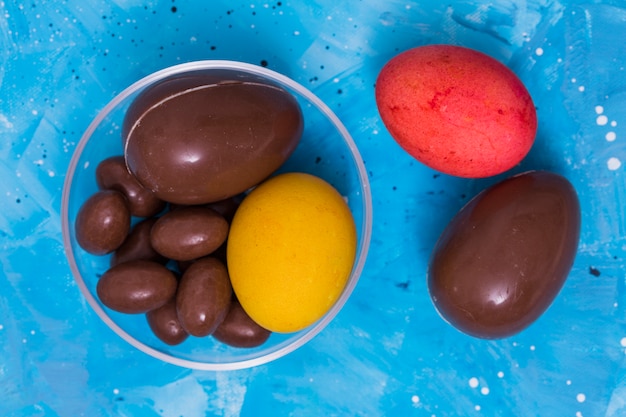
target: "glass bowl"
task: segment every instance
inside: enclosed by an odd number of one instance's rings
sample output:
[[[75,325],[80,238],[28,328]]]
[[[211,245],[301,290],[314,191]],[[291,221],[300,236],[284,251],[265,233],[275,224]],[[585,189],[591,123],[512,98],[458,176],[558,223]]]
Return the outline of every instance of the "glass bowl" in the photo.
[[[65,249],[71,270],[83,295],[100,318],[119,336],[136,348],[160,360],[187,368],[207,370],[229,370],[246,368],[266,363],[281,357],[304,345],[323,329],[336,316],[352,293],[363,270],[371,238],[372,222],[371,192],[365,167],[355,143],[342,123],[324,103],[307,89],[287,77],[266,68],[234,61],[209,60],[192,62],[170,67],[154,73],[136,82],[116,96],[93,120],[83,135],[72,157],[65,180],[62,199],[62,230]],[[111,310],[100,302],[96,294],[96,285],[99,278],[109,267],[110,255],[100,256],[89,254],[78,245],[75,234],[74,224],[79,209],[86,199],[98,190],[95,171],[99,162],[111,156],[123,154],[121,131],[124,116],[129,106],[140,93],[164,78],[188,74],[197,71],[225,71],[243,72],[264,79],[281,86],[292,94],[300,104],[304,121],[304,131],[298,147],[278,172],[306,172],[322,178],[334,186],[345,198],[352,212],[357,228],[358,244],[355,262],[347,284],[338,300],[322,318],[304,330],[288,334],[273,333],[263,345],[255,348],[237,348],[226,345],[209,336],[200,338],[191,336],[181,344],[173,346],[165,344],[152,333],[144,314],[124,314]]]

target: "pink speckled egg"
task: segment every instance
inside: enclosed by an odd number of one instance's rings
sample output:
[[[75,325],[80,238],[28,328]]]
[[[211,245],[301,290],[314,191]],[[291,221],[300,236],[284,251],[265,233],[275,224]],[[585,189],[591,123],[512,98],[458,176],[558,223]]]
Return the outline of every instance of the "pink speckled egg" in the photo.
[[[379,74],[376,85],[376,101],[382,120],[392,136],[400,146],[419,161],[436,170],[451,175],[470,178],[478,178],[496,175],[511,169],[525,157],[534,143],[537,127],[536,111],[531,97],[521,80],[507,67],[490,56],[468,48],[450,45],[429,45],[411,49],[392,58],[383,68]]]

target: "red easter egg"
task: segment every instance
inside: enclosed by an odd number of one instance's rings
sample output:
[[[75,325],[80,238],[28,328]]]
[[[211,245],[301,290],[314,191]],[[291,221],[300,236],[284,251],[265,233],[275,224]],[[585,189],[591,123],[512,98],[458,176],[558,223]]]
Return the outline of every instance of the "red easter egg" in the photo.
[[[533,145],[537,128],[537,115],[531,96],[519,78],[506,66],[488,55],[468,48],[450,45],[429,45],[411,49],[392,58],[383,68],[379,74],[376,85],[376,101],[381,118],[391,135],[401,147],[419,161],[438,171],[459,177],[478,178],[496,175],[511,169],[525,157]]]

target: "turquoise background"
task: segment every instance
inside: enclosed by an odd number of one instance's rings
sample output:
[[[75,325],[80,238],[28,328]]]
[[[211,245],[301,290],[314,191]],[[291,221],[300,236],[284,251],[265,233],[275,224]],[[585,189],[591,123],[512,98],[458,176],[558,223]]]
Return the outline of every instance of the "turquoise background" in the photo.
[[[264,2],[190,1],[2,1],[0,7],[0,416],[446,416],[626,416],[626,286],[624,268],[626,225],[623,212],[626,123],[626,4],[622,1],[529,0],[525,1],[332,1],[328,0]],[[366,269],[350,300],[335,320],[306,346],[274,362],[251,369],[229,372],[194,371],[159,362],[123,342],[91,311],[72,278],[62,244],[60,210],[63,181],[73,150],[92,118],[121,90],[149,73],[177,63],[206,59],[229,59],[267,66],[300,82],[324,100],[346,125],[359,147],[370,176],[374,205],[374,231]],[[445,225],[467,200],[493,182],[526,169],[548,169],[566,176],[575,185],[581,200],[583,220],[579,252],[567,282],[549,310],[532,327],[513,337],[494,342],[465,336],[444,322],[433,308],[426,287],[426,268],[432,246]],[[526,84],[538,109],[539,129],[535,147],[519,167],[496,178],[469,180],[436,174],[404,153],[388,134],[377,113],[373,92],[376,76],[386,61],[403,50],[429,43],[452,43],[479,49],[507,64]]]

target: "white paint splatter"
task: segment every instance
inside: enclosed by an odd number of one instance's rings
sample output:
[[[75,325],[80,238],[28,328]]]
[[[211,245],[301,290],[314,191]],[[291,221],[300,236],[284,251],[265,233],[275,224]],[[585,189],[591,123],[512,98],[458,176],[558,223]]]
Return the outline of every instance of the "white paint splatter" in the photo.
[[[615,121],[613,121],[609,124],[613,127],[616,127],[617,126],[617,122]]]
[[[241,377],[237,375],[224,372],[218,372],[216,380],[217,384],[217,395],[218,399],[217,404],[219,409],[223,410],[224,416],[232,417],[240,415],[247,389],[245,377]]]
[[[544,52],[543,48],[539,47],[535,50],[536,55],[538,56],[542,56],[544,53]]]
[[[601,114],[605,111],[604,110],[603,106],[601,106],[599,105],[595,107],[595,110],[596,114]]]
[[[603,126],[607,124],[608,123],[608,119],[606,115],[601,115],[597,117],[596,122],[598,125]]]
[[[580,92],[584,92],[585,90],[585,86],[579,86],[578,89]]]
[[[482,387],[481,390],[481,394],[486,395],[488,395],[490,391],[488,387]]]
[[[626,337],[623,337],[620,341],[620,345],[623,347],[626,347]]]
[[[616,140],[616,133],[612,131],[609,131],[605,136],[606,140],[610,142],[612,142]]]
[[[217,380],[217,390],[211,393],[211,398],[196,376],[191,374],[181,379],[176,379],[164,385],[151,385],[139,387],[127,387],[129,397],[148,398],[153,398],[153,408],[160,411],[160,415],[165,416],[217,415],[219,410],[219,415],[225,417],[232,417],[240,414],[241,404],[239,400],[240,391],[236,388],[232,393],[227,390],[222,391],[220,379],[228,378],[223,371],[216,374]],[[231,403],[229,402],[231,398],[236,399]],[[185,401],[179,400],[185,397]]]
[[[115,388],[113,390],[113,394],[116,395],[118,395],[120,393],[119,389]]]
[[[419,403],[420,401],[420,400],[419,396],[415,395],[414,394],[411,398],[412,403],[415,404]]]
[[[395,332],[392,336],[383,338],[381,341],[384,348],[389,352],[393,354],[397,354],[402,347],[405,335],[405,332]]]
[[[475,405],[475,407],[474,407],[476,411],[480,411],[481,410],[481,406],[479,405]]]
[[[0,114],[0,124],[4,126],[7,129],[12,129],[13,127],[13,125],[4,114]]]
[[[576,398],[579,403],[583,403],[586,399],[586,398],[585,394],[581,393],[580,393],[578,394],[577,394]]]
[[[504,377],[504,373],[501,371],[500,370],[497,374],[498,378],[502,378]]]
[[[475,377],[473,377],[469,379],[468,383],[471,388],[477,388],[479,384],[479,382],[477,378]]]
[[[612,157],[608,159],[607,164],[608,169],[614,171],[620,168],[621,166],[621,162],[618,158],[614,157]]]
[[[535,351],[536,349],[535,345],[532,345],[528,348],[532,351]]]
[[[571,380],[567,380],[566,382],[566,386],[567,384],[568,386],[572,384],[572,381]]]

